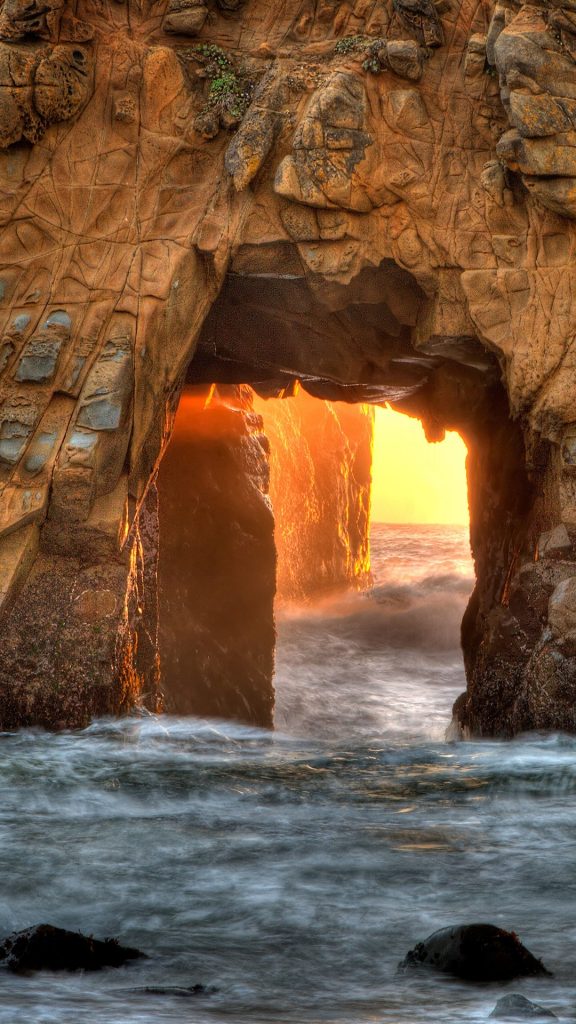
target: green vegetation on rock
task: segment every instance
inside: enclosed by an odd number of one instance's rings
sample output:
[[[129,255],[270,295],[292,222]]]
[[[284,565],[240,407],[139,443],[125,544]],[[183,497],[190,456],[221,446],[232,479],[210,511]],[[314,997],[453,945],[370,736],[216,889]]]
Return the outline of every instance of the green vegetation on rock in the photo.
[[[218,116],[218,123],[226,127],[230,127],[238,123],[244,115],[250,103],[254,88],[254,81],[242,68],[238,69],[225,51],[217,45],[209,44],[202,44],[195,47],[193,52],[197,60],[199,59],[210,82],[207,105],[198,117],[205,121],[210,118],[210,114]]]
[[[382,60],[381,57],[385,43],[382,39],[375,39],[362,35],[345,36],[338,40],[333,51],[340,56],[347,56],[356,53],[359,55],[365,55],[362,65],[364,71],[374,74],[380,74],[386,65]]]
[[[379,74],[387,67],[386,54],[386,43],[381,39],[373,40],[366,50],[366,58],[363,62],[362,68],[367,72],[375,75]]]
[[[362,35],[354,35],[352,36],[347,36],[340,39],[336,42],[335,51],[338,55],[347,55],[365,48],[368,42],[368,38]]]

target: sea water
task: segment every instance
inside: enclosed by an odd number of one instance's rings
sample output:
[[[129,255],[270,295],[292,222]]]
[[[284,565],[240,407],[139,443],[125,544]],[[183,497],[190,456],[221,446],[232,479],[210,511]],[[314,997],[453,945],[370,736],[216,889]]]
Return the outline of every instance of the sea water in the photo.
[[[240,1022],[435,1024],[485,1021],[499,996],[517,990],[566,1018],[576,1020],[576,740],[563,736],[526,736],[509,743],[446,741],[453,700],[465,688],[458,627],[473,581],[464,528],[374,526],[372,541],[374,585],[368,592],[336,595],[309,606],[279,608],[276,732],[270,733],[228,722],[157,718],[95,723],[85,732],[55,735],[26,732],[0,737],[0,935],[43,922],[119,940],[147,952],[148,959],[98,974],[15,976],[0,969],[0,1024],[146,1024],[169,1021],[221,1024]],[[477,920],[514,930],[555,976],[482,987],[424,975],[399,976],[395,968],[407,950],[438,927]],[[199,996],[188,991],[197,984],[207,987]]]

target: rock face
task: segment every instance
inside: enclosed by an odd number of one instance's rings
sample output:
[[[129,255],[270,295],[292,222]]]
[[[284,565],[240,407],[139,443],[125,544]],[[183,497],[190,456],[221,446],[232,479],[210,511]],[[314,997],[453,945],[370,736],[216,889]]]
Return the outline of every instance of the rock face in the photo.
[[[444,928],[434,933],[408,953],[405,959],[400,965],[400,970],[425,969],[453,975],[467,981],[481,982],[502,981],[520,977],[530,977],[549,974],[541,961],[535,958],[520,942],[515,934],[488,924],[473,924]]]
[[[369,579],[369,529],[373,412],[369,406],[319,401],[300,390],[296,395],[285,400],[256,400],[255,407],[262,416],[266,435],[270,443],[270,494],[275,520],[275,542],[278,559],[277,578],[277,595],[282,600],[305,600],[336,588],[365,585]]]
[[[126,481],[96,503],[73,547],[62,550],[58,544],[44,551],[40,548],[38,526],[33,524],[5,538],[0,565],[8,576],[18,559],[17,571],[26,577],[15,602],[5,593],[5,614],[0,620],[1,661],[0,666],[0,729],[7,730],[33,725],[51,729],[86,727],[95,716],[125,714],[144,703],[153,712],[161,709],[157,647],[157,617],[156,568],[158,537],[155,486],[150,487],[127,538],[121,535],[128,531]],[[51,527],[46,523],[45,537]]]
[[[0,252],[0,636],[3,656],[0,719],[3,728],[20,724],[77,725],[94,713],[127,711],[141,701],[158,707],[153,487],[182,384],[252,385],[260,395],[288,394],[298,380],[309,394],[331,401],[391,402],[422,419],[431,438],[458,429],[468,441],[473,549],[478,583],[462,629],[469,688],[455,710],[464,732],[509,735],[522,728],[576,728],[576,682],[572,582],[576,577],[576,440],[574,256],[576,245],[575,15],[570,4],[548,0],[438,6],[425,0],[272,5],[265,0],[136,0],[91,2],[4,0],[0,9],[0,187],[2,194]]]
[[[273,609],[276,559],[273,517],[268,498],[268,444],[262,433],[262,419],[252,411],[250,389],[230,386],[218,390],[201,388],[187,390],[182,397],[172,438],[159,472],[160,520],[159,595],[162,678],[166,711],[214,717],[229,717],[271,728],[274,699],[272,683],[275,636]]]

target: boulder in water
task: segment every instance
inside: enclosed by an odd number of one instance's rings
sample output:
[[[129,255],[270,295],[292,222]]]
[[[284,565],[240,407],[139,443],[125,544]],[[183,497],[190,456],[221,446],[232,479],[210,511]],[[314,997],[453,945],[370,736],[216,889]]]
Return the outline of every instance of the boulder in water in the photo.
[[[116,939],[97,940],[92,937],[45,924],[42,924],[9,936],[0,944],[0,962],[4,962],[11,971],[18,973],[25,973],[43,970],[56,971],[95,971],[107,967],[119,967],[134,959],[145,957],[145,954],[136,949],[121,946]]]
[[[489,924],[470,924],[444,928],[434,933],[411,950],[398,967],[403,971],[415,968],[423,968],[453,975],[464,980],[480,982],[509,980],[519,977],[546,975],[550,974],[540,960],[536,958],[524,947],[515,934]]]
[[[517,993],[513,993],[502,998],[498,1001],[494,1009],[490,1015],[491,1018],[514,1021],[537,1021],[549,1019],[558,1019],[556,1015],[551,1011],[531,1001],[522,995]]]
[[[145,994],[160,996],[173,996],[187,998],[193,997],[210,996],[215,994],[219,991],[216,987],[197,984],[185,987],[179,986],[149,986],[144,989]]]

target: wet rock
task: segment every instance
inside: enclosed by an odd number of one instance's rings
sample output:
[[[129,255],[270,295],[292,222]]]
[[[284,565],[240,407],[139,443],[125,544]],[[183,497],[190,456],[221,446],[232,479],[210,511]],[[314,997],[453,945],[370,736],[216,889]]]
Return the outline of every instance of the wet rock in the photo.
[[[97,940],[90,936],[43,924],[8,936],[0,946],[0,961],[5,963],[8,969],[16,973],[25,973],[43,970],[58,971],[77,971],[81,970],[94,971],[107,967],[119,967],[132,960],[145,957],[145,954],[136,949],[121,946],[116,939]]]
[[[569,558],[572,550],[572,544],[566,525],[562,523],[552,530],[541,535],[538,545],[539,558]]]
[[[453,975],[464,980],[480,982],[499,981],[520,977],[546,975],[550,973],[521,943],[515,933],[506,931],[490,924],[471,924],[450,927],[439,930],[414,947],[400,964],[398,969],[405,971],[416,968],[423,968]]]
[[[513,993],[502,998],[498,1001],[494,1009],[490,1015],[491,1018],[506,1020],[529,1020],[558,1019],[553,1012],[529,1000],[521,994]]]
[[[549,599],[548,618],[550,628],[554,636],[565,638],[572,635],[576,629],[576,577],[571,577],[563,580],[557,585]]]
[[[149,986],[144,989],[146,994],[160,996],[173,996],[186,998],[215,995],[219,990],[215,987],[198,984],[191,986]]]

